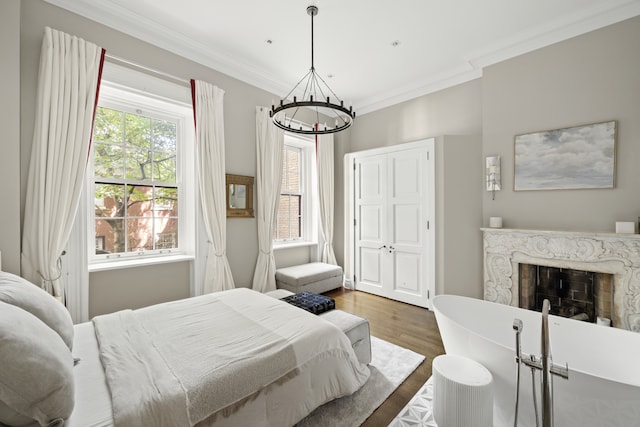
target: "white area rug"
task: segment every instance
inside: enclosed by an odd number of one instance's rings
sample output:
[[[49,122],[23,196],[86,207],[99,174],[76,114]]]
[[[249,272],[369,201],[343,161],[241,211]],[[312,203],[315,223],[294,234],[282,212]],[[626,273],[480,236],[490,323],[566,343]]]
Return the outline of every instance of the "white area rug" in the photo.
[[[389,425],[389,427],[438,427],[434,419],[432,410],[433,406],[433,381],[431,376],[420,390],[414,396],[411,400],[400,412],[396,417]]]
[[[332,401],[320,407],[295,426],[298,427],[356,427],[361,425],[373,412],[422,362],[425,358],[424,356],[409,350],[372,336],[371,340],[372,348],[372,361],[369,367],[371,371],[371,376],[362,388],[352,395]]]

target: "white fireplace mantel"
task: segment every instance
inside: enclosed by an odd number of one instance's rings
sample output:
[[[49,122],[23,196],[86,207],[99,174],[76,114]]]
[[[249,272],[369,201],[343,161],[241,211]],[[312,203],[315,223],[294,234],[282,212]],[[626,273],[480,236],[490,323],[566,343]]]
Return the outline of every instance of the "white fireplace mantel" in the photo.
[[[640,332],[640,235],[627,234],[577,232],[482,228],[484,239],[484,299],[518,307],[518,264],[523,263],[612,274],[614,278],[614,305],[612,322],[614,326]]]

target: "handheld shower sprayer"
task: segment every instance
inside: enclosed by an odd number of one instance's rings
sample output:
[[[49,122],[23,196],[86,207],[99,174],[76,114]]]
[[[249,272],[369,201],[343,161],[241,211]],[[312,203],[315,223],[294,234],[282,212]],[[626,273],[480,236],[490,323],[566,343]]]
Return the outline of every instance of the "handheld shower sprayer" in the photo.
[[[515,318],[513,324],[513,330],[515,331],[516,335],[516,363],[520,363],[521,358],[521,354],[520,335],[522,331],[523,327],[523,322],[519,319]]]

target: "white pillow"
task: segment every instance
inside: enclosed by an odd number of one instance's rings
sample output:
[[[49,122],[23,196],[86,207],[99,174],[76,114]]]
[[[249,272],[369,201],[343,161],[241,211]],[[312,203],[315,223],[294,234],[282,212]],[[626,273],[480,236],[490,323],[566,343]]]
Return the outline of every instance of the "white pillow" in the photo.
[[[32,314],[16,306],[0,302],[0,340],[2,347],[0,354],[0,423],[15,425],[22,425],[36,422],[44,426],[69,417],[73,411],[74,399],[73,356],[59,335]]]
[[[66,307],[48,293],[41,288],[21,277],[7,272],[0,271],[0,301],[19,307],[31,313],[60,335],[66,345],[72,350],[74,332],[72,319]]]

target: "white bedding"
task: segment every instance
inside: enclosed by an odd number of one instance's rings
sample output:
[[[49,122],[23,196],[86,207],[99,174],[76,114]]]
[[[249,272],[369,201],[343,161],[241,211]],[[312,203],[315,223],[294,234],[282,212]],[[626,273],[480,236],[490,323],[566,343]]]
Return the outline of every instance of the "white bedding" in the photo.
[[[366,367],[358,363],[348,340],[339,329],[317,317],[277,300],[246,289],[239,289],[221,293],[161,305],[136,311],[140,318],[147,319],[146,327],[162,347],[183,335],[189,340],[198,339],[187,333],[184,326],[175,327],[180,319],[199,325],[206,324],[208,347],[216,349],[197,356],[209,367],[228,365],[228,362],[220,363],[226,353],[223,348],[231,336],[244,337],[231,346],[244,352],[247,360],[259,360],[257,353],[242,342],[253,342],[246,334],[247,329],[259,330],[265,327],[270,331],[265,335],[274,334],[287,342],[294,351],[296,364],[289,371],[298,373],[275,378],[272,385],[239,394],[230,393],[231,401],[224,401],[227,410],[219,411],[218,403],[210,401],[212,410],[204,420],[196,419],[189,424],[225,426],[251,425],[256,426],[280,426],[293,425],[321,404],[357,390],[367,379],[369,372]],[[66,426],[100,427],[114,425],[109,391],[98,355],[98,348],[91,322],[76,326],[76,338],[74,344],[74,355],[83,359],[76,367],[76,408]],[[181,382],[191,388],[198,375],[191,363],[177,366],[173,356],[163,353],[171,369],[177,371]],[[213,308],[219,298],[225,297],[225,306],[233,307],[234,317],[227,311],[222,318],[215,316],[225,310],[201,310],[202,306]],[[168,311],[173,316],[160,322],[154,315]],[[188,347],[177,344],[181,352],[198,348],[191,343]],[[217,399],[216,392],[203,395]],[[240,385],[230,390],[244,390]],[[185,353],[184,360],[194,359]],[[231,332],[234,326],[240,334]],[[319,335],[326,335],[326,339],[319,339]],[[190,306],[201,308],[191,311]]]

